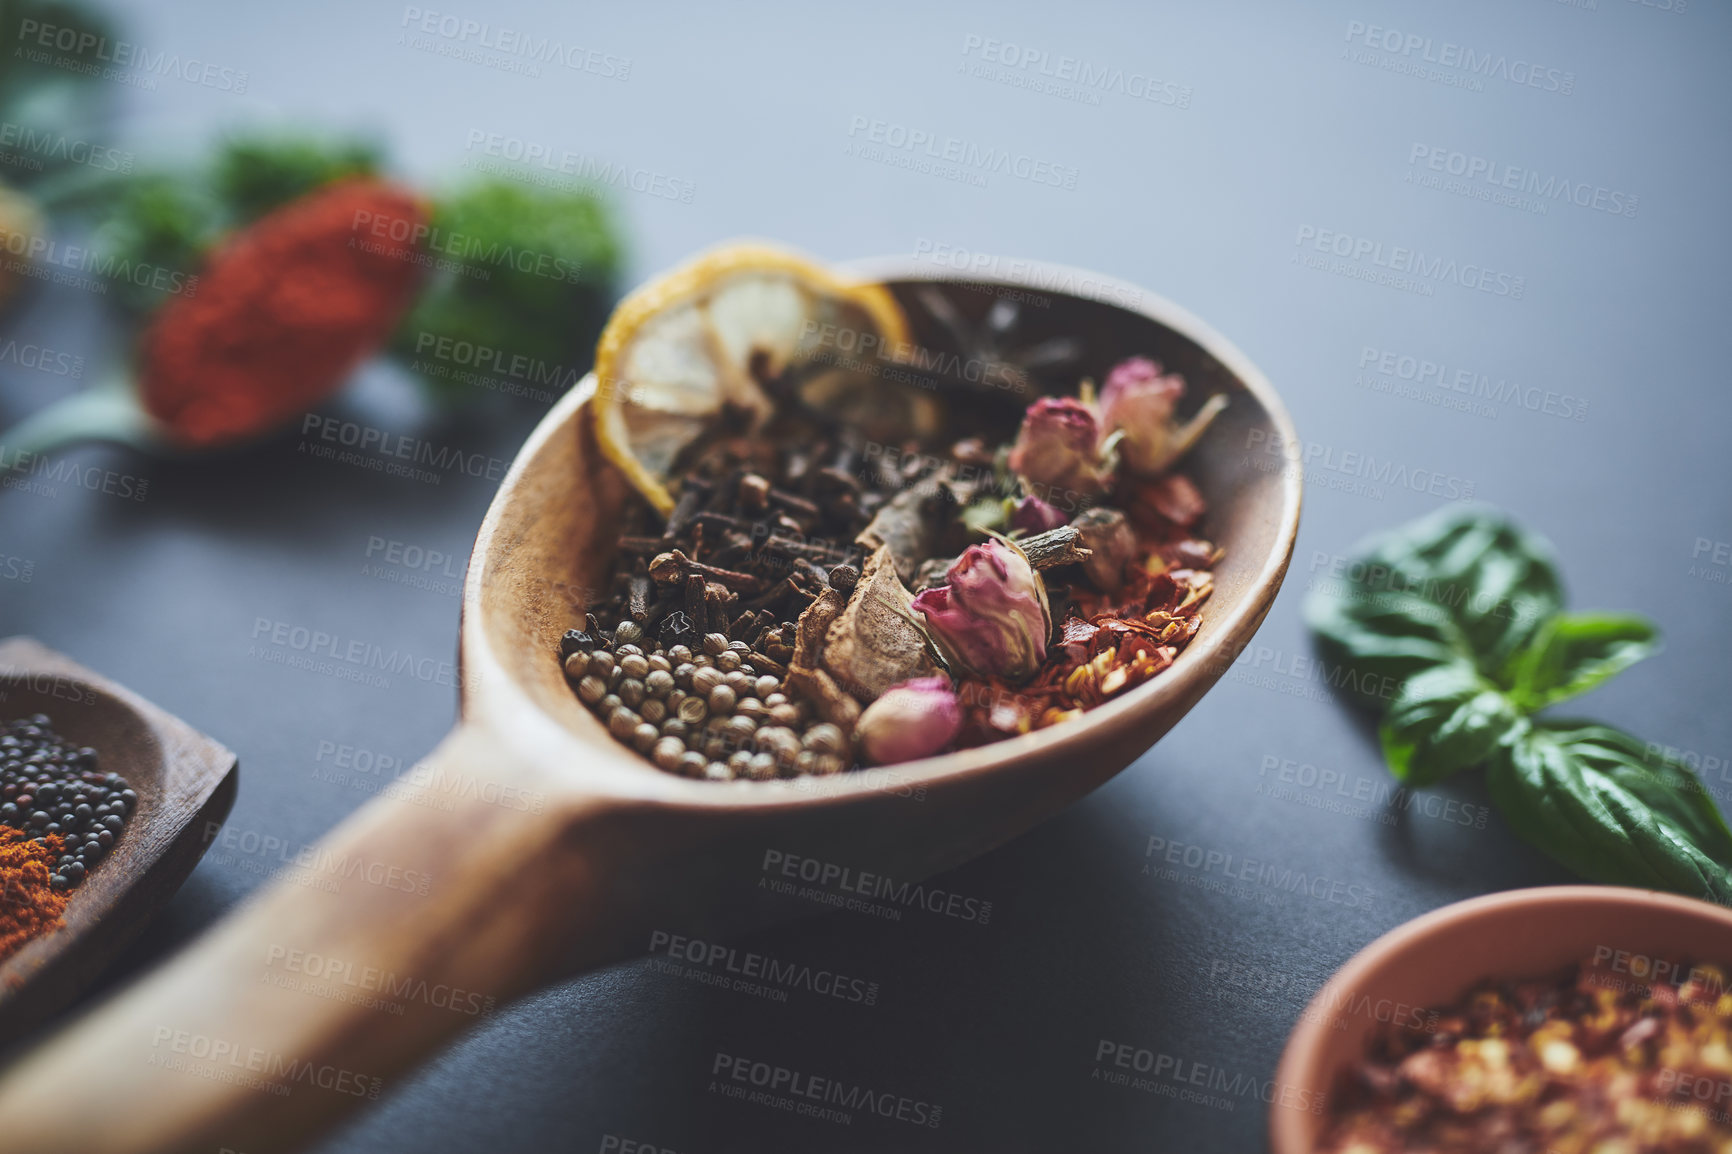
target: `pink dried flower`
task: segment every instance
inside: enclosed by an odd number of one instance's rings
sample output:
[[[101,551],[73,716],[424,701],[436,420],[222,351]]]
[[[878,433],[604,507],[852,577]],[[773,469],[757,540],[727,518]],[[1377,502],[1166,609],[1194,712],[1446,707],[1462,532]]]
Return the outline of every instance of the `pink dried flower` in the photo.
[[[1045,660],[1051,624],[1044,584],[1020,551],[996,539],[970,547],[948,567],[946,585],[926,589],[914,598],[911,606],[924,617],[930,635],[954,670],[1017,683],[1033,675]]]
[[[1101,424],[1104,437],[1119,432],[1118,451],[1124,471],[1137,476],[1154,476],[1166,470],[1188,451],[1227,402],[1223,394],[1210,398],[1190,421],[1182,424],[1175,420],[1175,408],[1185,392],[1185,381],[1177,374],[1165,374],[1160,364],[1143,357],[1132,357],[1117,364],[1108,375],[1101,397]]]
[[[937,754],[954,740],[963,723],[963,712],[957,696],[945,677],[927,677],[908,680],[888,689],[868,706],[857,722],[856,739],[864,758],[874,764],[892,764]]]
[[[1105,492],[1109,480],[1101,466],[1098,448],[1099,428],[1093,411],[1079,400],[1067,397],[1047,397],[1037,400],[1026,411],[1008,462],[1010,469],[1031,486],[1042,486],[1055,490],[1070,490],[1088,496]]]

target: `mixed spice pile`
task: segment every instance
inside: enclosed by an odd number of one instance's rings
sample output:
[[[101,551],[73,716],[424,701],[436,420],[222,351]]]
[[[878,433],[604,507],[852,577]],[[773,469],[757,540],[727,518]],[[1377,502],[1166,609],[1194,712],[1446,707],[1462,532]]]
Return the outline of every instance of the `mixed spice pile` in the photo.
[[[101,772],[95,749],[71,745],[52,730],[49,717],[39,714],[0,725],[0,961],[35,936],[57,925],[71,890],[79,885],[112,848],[137,805],[137,795],[120,775]]]
[[[1540,980],[1483,984],[1420,1028],[1394,1027],[1374,1037],[1367,1059],[1342,1089],[1336,1118],[1319,1150],[1331,1154],[1374,1154],[1391,1151],[1473,1152],[1515,1150],[1576,1154],[1636,1153],[1718,1154],[1732,1148],[1732,1003],[1723,966],[1679,967],[1680,982],[1644,981],[1603,962],[1586,963]]]
[[[1206,506],[1193,482],[1172,469],[1226,402],[1213,397],[1184,423],[1175,417],[1185,381],[1145,358],[1130,358],[1113,368],[1098,399],[1086,380],[1078,397],[1043,397],[1027,409],[1013,442],[995,446],[970,438],[936,451],[919,443],[880,445],[827,413],[793,403],[760,435],[713,439],[676,476],[677,503],[664,522],[641,501],[628,515],[609,596],[561,641],[561,660],[577,695],[617,737],[669,772],[713,780],[768,779],[895,763],[1011,737],[1064,721],[1164,671],[1196,632],[1220,551],[1197,533]]]

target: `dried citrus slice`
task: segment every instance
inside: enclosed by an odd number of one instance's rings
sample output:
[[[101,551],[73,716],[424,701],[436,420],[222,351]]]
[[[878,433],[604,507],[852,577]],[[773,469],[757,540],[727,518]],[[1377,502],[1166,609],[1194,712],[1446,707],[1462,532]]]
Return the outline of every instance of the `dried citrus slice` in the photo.
[[[829,354],[839,363],[854,359],[877,362],[880,351],[908,347],[908,322],[891,294],[881,285],[852,281],[798,254],[766,244],[745,241],[713,249],[632,292],[618,305],[599,340],[594,367],[598,385],[594,406],[598,443],[605,454],[661,512],[670,511],[675,501],[665,485],[683,449],[719,428],[750,432],[763,428],[777,406],[762,384]]]

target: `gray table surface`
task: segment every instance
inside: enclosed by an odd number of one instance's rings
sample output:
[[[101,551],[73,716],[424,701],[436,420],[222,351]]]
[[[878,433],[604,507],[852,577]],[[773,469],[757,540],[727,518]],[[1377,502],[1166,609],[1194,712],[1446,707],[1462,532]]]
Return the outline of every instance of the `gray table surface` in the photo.
[[[244,94],[175,79],[124,94],[126,143],[144,160],[190,154],[225,126],[264,119],[379,130],[408,177],[433,181],[476,161],[490,132],[690,184],[689,203],[627,188],[613,197],[629,230],[631,281],[733,234],[771,235],[832,259],[894,252],[969,260],[1046,259],[1111,273],[1179,300],[1241,346],[1287,397],[1311,462],[1299,548],[1286,586],[1252,650],[1173,733],[1100,792],[942,882],[994,906],[989,925],[938,916],[821,915],[734,945],[877,984],[871,1006],[795,990],[783,1003],[630,964],[564,984],[497,1013],[322,1146],[328,1153],[609,1150],[630,1140],[673,1151],[1254,1151],[1265,1144],[1265,1086],[1295,1015],[1335,966],[1383,931],[1442,903],[1568,876],[1508,834],[1472,778],[1398,820],[1340,795],[1388,781],[1370,734],[1304,671],[1300,597],[1360,536],[1466,494],[1508,507],[1559,548],[1574,605],[1647,611],[1666,631],[1667,651],[1582,702],[1584,711],[1706,761],[1711,789],[1732,801],[1732,717],[1726,710],[1731,399],[1725,374],[1732,13],[1710,0],[1517,0],[1051,6],[893,3],[824,13],[805,5],[452,5],[436,10],[596,51],[594,67],[502,71],[499,52],[420,30],[414,6],[322,0],[270,7],[182,0],[125,11],[134,40],[249,74]],[[366,799],[379,773],[331,774],[337,745],[411,764],[451,723],[454,691],[405,676],[375,688],[263,661],[251,650],[258,621],[286,622],[442,659],[455,651],[456,581],[494,482],[457,476],[429,485],[308,459],[294,433],[232,458],[175,464],[96,446],[69,459],[150,482],[141,502],[75,484],[0,492],[0,635],[25,631],[134,688],[237,750],[244,768],[230,829],[308,844]],[[709,1085],[718,1052],[847,1079],[943,1108],[937,1129],[858,1112],[847,1126],[726,1099]],[[329,410],[508,460],[543,408],[519,399],[431,425],[391,371],[373,370]],[[134,973],[188,940],[262,882],[263,861],[240,851],[209,856],[117,972]],[[1266,860],[1340,884],[1320,898],[1207,889],[1208,869],[1143,874],[1150,838]],[[121,355],[99,300],[69,288],[40,293],[4,332],[83,355],[91,378]],[[1025,157],[1056,184],[1003,171],[975,181],[892,161],[905,134]],[[0,363],[0,427],[77,386],[68,377]],[[1155,1091],[1110,1085],[1095,1076],[1102,1042],[1163,1055]],[[417,588],[404,565],[368,572],[375,538],[447,555]],[[1513,171],[1578,198],[1494,199],[1484,173]],[[1398,247],[1457,269],[1388,283]],[[1187,1101],[1187,1078],[1219,1076],[1239,1092]],[[1409,483],[1367,481],[1363,455],[1395,463]],[[1437,385],[1487,379],[1477,400]]]

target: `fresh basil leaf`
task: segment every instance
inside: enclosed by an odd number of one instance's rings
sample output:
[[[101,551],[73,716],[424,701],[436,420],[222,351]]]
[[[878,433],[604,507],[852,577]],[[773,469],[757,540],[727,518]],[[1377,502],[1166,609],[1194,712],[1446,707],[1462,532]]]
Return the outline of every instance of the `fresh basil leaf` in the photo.
[[[1637,615],[1602,613],[1558,614],[1549,621],[1530,647],[1516,653],[1505,676],[1515,702],[1529,713],[1590,690],[1659,649],[1658,632],[1652,622]]]
[[[1501,744],[1514,739],[1526,724],[1507,696],[1483,677],[1465,660],[1421,671],[1407,680],[1391,705],[1379,733],[1385,758],[1394,776],[1411,786],[1428,786],[1455,772],[1484,763]]]
[[[1487,783],[1494,802],[1516,832],[1575,872],[1597,881],[1665,889],[1732,905],[1732,833],[1698,780],[1686,771],[1654,755],[1632,737],[1608,727],[1581,722],[1538,723],[1517,739],[1498,749],[1488,768]]]
[[[1332,680],[1386,704],[1407,677],[1428,668],[1473,658],[1465,638],[1444,609],[1412,594],[1385,591],[1341,590],[1340,595],[1316,593],[1306,605],[1307,622],[1318,635],[1325,658],[1342,669]]]
[[[1545,541],[1523,531],[1499,511],[1479,506],[1444,508],[1370,541],[1342,566],[1339,578],[1316,589],[1304,608],[1307,621],[1323,640],[1325,652],[1365,675],[1402,679],[1427,666],[1466,656],[1485,677],[1496,679],[1513,654],[1529,643],[1563,603],[1562,587]]]

